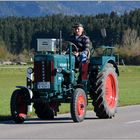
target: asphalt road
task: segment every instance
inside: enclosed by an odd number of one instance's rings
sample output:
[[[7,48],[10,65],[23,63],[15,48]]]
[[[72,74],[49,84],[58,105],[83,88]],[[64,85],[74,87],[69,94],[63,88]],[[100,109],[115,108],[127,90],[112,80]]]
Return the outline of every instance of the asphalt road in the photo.
[[[64,140],[70,139],[74,140],[81,139],[95,139],[99,140],[104,139],[110,140],[108,139],[129,140],[138,139],[140,140],[140,105],[135,105],[137,106],[119,107],[116,116],[112,119],[98,119],[94,113],[93,111],[88,111],[86,117],[84,121],[80,123],[73,123],[70,114],[59,115],[52,121],[47,121],[36,119],[37,118],[28,120],[23,124],[16,124],[12,121],[0,122],[0,139],[54,139],[66,139]]]

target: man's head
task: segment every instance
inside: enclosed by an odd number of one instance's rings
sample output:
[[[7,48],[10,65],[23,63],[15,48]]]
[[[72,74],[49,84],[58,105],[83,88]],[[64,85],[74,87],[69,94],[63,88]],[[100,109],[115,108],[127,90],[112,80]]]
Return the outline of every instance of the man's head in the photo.
[[[77,36],[81,36],[83,34],[84,28],[82,24],[80,23],[76,23],[73,27],[74,32]]]

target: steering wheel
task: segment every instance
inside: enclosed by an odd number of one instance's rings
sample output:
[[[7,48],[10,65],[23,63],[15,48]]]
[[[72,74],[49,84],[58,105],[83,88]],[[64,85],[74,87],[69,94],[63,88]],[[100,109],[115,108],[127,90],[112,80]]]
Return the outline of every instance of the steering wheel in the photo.
[[[78,53],[78,47],[73,43],[69,41],[66,42],[69,44],[71,44],[72,48],[72,54],[76,55],[74,54]],[[64,54],[68,54],[69,52],[69,46],[67,44],[67,46],[64,50]]]

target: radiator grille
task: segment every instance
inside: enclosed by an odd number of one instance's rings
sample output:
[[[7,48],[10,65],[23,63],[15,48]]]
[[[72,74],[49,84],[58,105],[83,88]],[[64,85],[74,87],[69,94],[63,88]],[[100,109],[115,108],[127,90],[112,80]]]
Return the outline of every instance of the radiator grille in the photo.
[[[45,81],[53,82],[54,80],[54,63],[51,61],[46,61],[48,62],[44,61],[38,61],[34,62],[34,82],[47,82]]]

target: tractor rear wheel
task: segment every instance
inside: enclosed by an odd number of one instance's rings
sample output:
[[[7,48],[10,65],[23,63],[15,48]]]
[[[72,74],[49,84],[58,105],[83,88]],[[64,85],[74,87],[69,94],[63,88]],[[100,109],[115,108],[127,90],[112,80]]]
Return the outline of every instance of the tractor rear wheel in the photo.
[[[117,75],[115,71],[115,69],[112,64],[108,63],[103,71],[104,72],[102,72],[98,74],[96,83],[95,92],[93,96],[93,100],[94,110],[96,114],[99,118],[111,118],[115,115],[117,106],[118,98],[118,86]]]
[[[34,106],[35,110],[36,115],[37,113],[38,118],[45,120],[49,120],[54,119],[54,110],[50,108],[52,107],[49,106],[49,103],[43,102],[39,101],[41,102],[35,102],[33,106]]]
[[[17,123],[22,123],[24,122],[26,117],[27,117],[27,107],[26,94],[21,90],[18,89],[14,91],[11,97],[10,106],[11,110],[11,114],[13,118],[13,120]]]
[[[85,93],[83,89],[79,88],[77,88],[74,92],[72,96],[71,103],[71,115],[74,122],[82,122],[84,120],[86,113],[87,102],[87,98]]]

